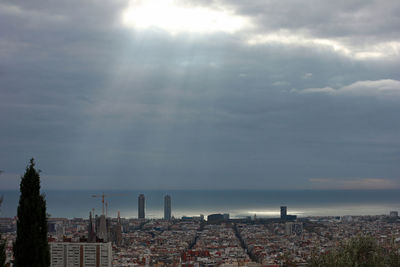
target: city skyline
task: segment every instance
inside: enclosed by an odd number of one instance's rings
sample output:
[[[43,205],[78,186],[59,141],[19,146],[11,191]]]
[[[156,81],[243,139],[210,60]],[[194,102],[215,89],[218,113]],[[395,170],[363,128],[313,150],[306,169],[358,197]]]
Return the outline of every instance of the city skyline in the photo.
[[[0,164],[2,189],[18,189],[21,175],[29,158],[34,157],[41,172],[43,190],[103,190],[268,189],[284,190],[289,189],[400,189],[399,164],[400,65],[400,2],[396,0],[378,1],[341,0],[333,2],[313,0],[274,0],[270,1],[200,0],[92,1],[63,0],[52,3],[41,0],[26,1],[3,1],[0,6]]]
[[[374,215],[387,214],[391,211],[400,210],[400,196],[397,190],[373,191],[284,191],[258,190],[244,191],[240,190],[228,191],[224,190],[218,191],[205,191],[193,190],[191,191],[169,191],[168,195],[173,199],[173,210],[172,214],[175,218],[188,217],[218,213],[230,213],[231,218],[240,218],[257,215],[257,217],[279,217],[279,206],[286,206],[290,208],[287,214],[301,217],[308,216],[340,216],[352,214],[357,215]],[[93,215],[102,215],[102,203],[98,199],[90,197],[93,192],[83,191],[58,191],[45,191],[48,211],[51,217],[86,218],[91,210]],[[108,216],[116,217],[119,211],[121,216],[127,218],[138,218],[138,197],[142,192],[145,197],[146,208],[145,213],[147,219],[164,218],[164,209],[165,191],[125,191],[123,192],[104,192],[110,195],[115,194],[119,197],[109,197],[108,202]],[[10,192],[0,192],[5,197],[1,210],[1,216],[12,217],[16,215],[19,194]]]

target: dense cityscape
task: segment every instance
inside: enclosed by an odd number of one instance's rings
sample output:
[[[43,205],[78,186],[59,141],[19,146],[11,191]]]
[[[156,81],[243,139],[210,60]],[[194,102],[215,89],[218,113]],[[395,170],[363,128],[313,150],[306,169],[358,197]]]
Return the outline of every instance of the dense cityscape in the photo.
[[[119,214],[116,218],[107,217],[107,207],[104,211],[104,195],[102,200],[103,210],[101,215],[95,215],[90,212],[88,218],[48,218],[48,238],[50,246],[51,266],[174,266],[178,267],[213,266],[261,266],[306,266],[313,253],[324,253],[335,247],[342,241],[358,235],[368,235],[374,237],[383,247],[400,241],[400,222],[397,211],[391,211],[388,215],[372,216],[310,217],[298,218],[294,215],[287,214],[287,206],[280,206],[280,218],[259,218],[256,213],[251,217],[233,219],[227,214],[212,214],[205,216],[174,218],[172,214],[171,196],[166,195],[164,199],[164,219],[145,219],[145,197],[142,193],[138,198],[138,218],[121,218]],[[16,237],[16,218],[0,218],[0,228],[3,238],[7,240],[7,262],[13,262],[12,245]]]
[[[400,26],[400,0],[247,0],[0,0],[0,267],[333,267],[400,267]]]

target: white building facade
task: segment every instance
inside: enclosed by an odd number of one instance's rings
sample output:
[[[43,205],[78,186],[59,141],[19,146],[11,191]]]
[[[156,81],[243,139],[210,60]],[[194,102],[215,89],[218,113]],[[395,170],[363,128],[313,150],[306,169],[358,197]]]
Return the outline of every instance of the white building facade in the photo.
[[[51,267],[70,267],[75,266],[84,267],[112,267],[112,249],[111,242],[105,243],[87,243],[75,242],[49,242],[50,247]]]

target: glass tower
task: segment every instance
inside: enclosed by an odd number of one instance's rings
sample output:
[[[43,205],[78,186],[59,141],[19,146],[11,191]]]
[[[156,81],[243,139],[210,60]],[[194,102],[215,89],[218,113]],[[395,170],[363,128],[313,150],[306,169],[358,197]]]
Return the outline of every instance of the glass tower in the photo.
[[[164,219],[166,220],[170,220],[171,218],[171,197],[168,195],[167,194],[164,198]]]
[[[145,217],[145,198],[143,194],[140,194],[138,198],[138,218],[140,219],[144,219]]]

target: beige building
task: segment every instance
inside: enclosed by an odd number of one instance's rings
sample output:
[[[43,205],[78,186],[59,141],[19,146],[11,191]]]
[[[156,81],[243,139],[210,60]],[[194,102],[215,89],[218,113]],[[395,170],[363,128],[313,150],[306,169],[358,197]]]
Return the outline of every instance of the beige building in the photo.
[[[70,267],[74,266],[85,267],[112,267],[112,251],[111,242],[105,243],[101,243],[59,242],[50,242],[51,267]]]

